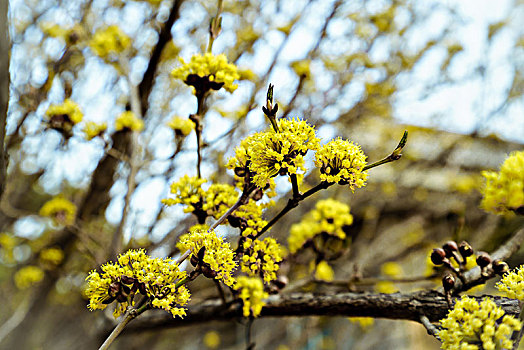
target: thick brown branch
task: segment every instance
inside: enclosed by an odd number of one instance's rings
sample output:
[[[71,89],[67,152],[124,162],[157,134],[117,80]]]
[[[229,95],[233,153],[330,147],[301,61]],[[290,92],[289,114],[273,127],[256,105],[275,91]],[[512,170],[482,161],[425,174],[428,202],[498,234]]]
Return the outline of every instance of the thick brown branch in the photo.
[[[448,307],[444,295],[436,291],[422,291],[411,293],[380,294],[360,293],[341,293],[333,295],[316,295],[309,293],[295,293],[287,295],[273,295],[268,298],[267,303],[262,310],[260,317],[320,316],[369,317],[408,320],[420,322],[422,315],[432,322],[436,322],[447,315]],[[164,312],[151,311],[135,321],[129,328],[127,332],[134,332],[172,327],[178,327],[213,321],[225,321],[242,317],[242,310],[240,302],[223,305],[220,299],[212,300],[190,307],[184,319],[175,318]],[[515,315],[519,313],[518,301],[500,297],[490,297],[505,310],[507,314]]]

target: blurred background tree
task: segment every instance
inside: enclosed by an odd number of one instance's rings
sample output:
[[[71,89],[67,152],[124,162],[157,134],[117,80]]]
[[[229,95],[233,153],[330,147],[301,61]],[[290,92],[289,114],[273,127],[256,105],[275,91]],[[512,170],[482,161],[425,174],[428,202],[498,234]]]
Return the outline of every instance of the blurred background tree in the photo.
[[[360,144],[371,162],[389,154],[406,128],[411,136],[402,160],[370,171],[368,186],[353,193],[337,185],[304,202],[272,228],[271,235],[285,245],[291,228],[322,199],[333,198],[350,205],[353,222],[346,232],[351,248],[326,267],[327,275],[309,267],[312,256],[305,255],[283,265],[280,274],[291,281],[280,293],[301,291],[334,294],[349,291],[404,292],[438,287],[427,259],[429,251],[449,239],[467,240],[478,250],[493,251],[524,223],[520,217],[498,217],[479,210],[480,170],[497,168],[511,151],[521,149],[524,138],[524,58],[523,7],[520,1],[311,1],[223,1],[221,33],[213,42],[213,54],[223,53],[240,69],[239,87],[231,94],[222,90],[209,98],[202,112],[202,176],[212,182],[233,183],[233,174],[224,167],[234,148],[247,134],[264,129],[268,123],[261,111],[269,82],[273,83],[280,116],[301,116],[317,127],[320,138],[345,137]],[[1,199],[0,204],[0,294],[5,303],[0,312],[0,347],[5,349],[68,348],[90,349],[101,344],[113,324],[111,313],[90,313],[82,294],[86,273],[129,248],[144,248],[157,257],[177,254],[175,240],[197,222],[178,207],[162,207],[160,199],[168,197],[169,184],[184,175],[196,176],[196,132],[177,127],[176,115],[184,119],[196,111],[197,102],[187,86],[170,76],[171,71],[194,54],[205,51],[209,40],[209,22],[217,10],[217,1],[151,1],[114,0],[62,1],[10,0],[2,3],[0,23],[8,28],[11,41],[0,37],[0,117],[7,124],[0,137],[9,161],[5,182],[0,158]],[[137,321],[115,344],[115,348],[238,348],[245,348],[246,327],[250,328],[258,349],[359,348],[402,349],[439,348],[439,344],[418,322],[324,317],[260,318],[252,325],[241,319],[210,323],[196,322],[185,328],[149,327]],[[192,283],[192,305],[217,296],[215,286],[206,279]],[[56,196],[74,203],[59,217],[47,218],[43,205]],[[129,109],[143,121],[142,133],[130,133],[115,120]],[[277,205],[266,213],[269,219],[281,208],[291,187],[286,180],[277,181]],[[61,104],[69,99],[78,105],[83,121],[62,119],[78,107]],[[319,182],[315,171],[305,175],[306,187]],[[513,267],[523,261],[520,252],[507,262]],[[116,38],[111,47],[104,46],[104,34]],[[6,92],[8,65],[10,74],[9,96]],[[235,230],[224,230],[234,242]]]

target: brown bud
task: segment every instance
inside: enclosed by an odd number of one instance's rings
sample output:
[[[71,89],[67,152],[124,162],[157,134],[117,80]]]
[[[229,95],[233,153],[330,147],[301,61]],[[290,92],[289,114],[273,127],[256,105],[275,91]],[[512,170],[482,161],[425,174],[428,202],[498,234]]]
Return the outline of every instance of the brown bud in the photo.
[[[436,248],[432,250],[431,257],[430,257],[433,264],[437,265],[441,265],[444,263],[444,259],[446,259],[446,252],[441,248]]]
[[[238,177],[243,177],[245,176],[247,172],[245,167],[235,167],[234,170],[235,175],[240,176]]]
[[[454,286],[455,282],[455,278],[451,275],[445,275],[442,280],[442,283],[445,291],[451,291]]]
[[[198,258],[194,255],[192,254],[190,258],[190,263],[193,264],[191,265],[195,267],[197,266],[199,262]]]
[[[110,284],[108,290],[108,294],[112,297],[116,296],[120,291],[121,287],[121,284],[117,282],[114,282]]]
[[[131,284],[133,284],[135,280],[133,277],[130,277],[125,275],[121,277],[121,282],[128,285]]]
[[[505,273],[509,271],[509,265],[505,262],[501,260],[498,259],[493,261],[492,266],[495,273],[502,276]]]
[[[254,193],[252,197],[252,198],[254,201],[258,201],[258,200],[262,199],[264,193],[262,189],[258,188],[257,189]]]
[[[454,241],[447,241],[442,247],[446,253],[446,257],[450,258],[453,257],[454,252],[456,252],[458,251],[458,247],[456,242]]]
[[[200,261],[203,261],[205,254],[205,247],[203,247],[198,251],[197,256]]]
[[[469,243],[465,241],[462,241],[459,246],[459,251],[461,255],[465,258],[469,257],[469,256],[473,255],[473,249]]]
[[[288,283],[289,281],[287,277],[288,276],[282,275],[284,276],[278,276],[276,280],[274,281],[273,282],[275,286],[279,289],[283,289]]]
[[[202,271],[203,275],[208,278],[215,278],[217,276],[217,272],[216,272],[213,270],[208,266],[203,266]]]
[[[485,252],[478,252],[476,260],[477,265],[483,268],[487,266],[491,263],[491,258],[489,254]]]

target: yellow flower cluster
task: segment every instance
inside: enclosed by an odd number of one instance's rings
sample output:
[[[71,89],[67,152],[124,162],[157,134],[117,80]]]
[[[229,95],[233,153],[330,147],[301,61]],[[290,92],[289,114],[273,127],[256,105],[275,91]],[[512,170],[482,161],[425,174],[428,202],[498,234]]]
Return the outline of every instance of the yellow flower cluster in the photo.
[[[89,310],[104,309],[111,303],[116,300],[118,303],[113,314],[115,318],[125,311],[133,299],[137,292],[148,297],[151,301],[152,306],[163,309],[171,313],[173,317],[185,315],[185,309],[181,307],[186,305],[190,298],[189,290],[183,285],[186,275],[172,259],[152,258],[142,249],[138,250],[130,250],[118,257],[117,262],[109,262],[101,266],[101,273],[94,270],[90,272],[86,279],[87,283],[85,294],[89,299]]]
[[[197,177],[190,177],[185,175],[177,181],[172,183],[170,187],[170,193],[176,196],[173,198],[162,199],[162,203],[169,206],[177,204],[181,204],[185,205],[184,212],[187,213],[193,212],[197,203],[202,204],[202,198],[205,194],[205,192],[201,187],[207,180]]]
[[[16,272],[14,276],[14,280],[15,284],[18,289],[26,289],[39,282],[44,278],[44,272],[40,267],[34,266],[29,265],[22,268]]]
[[[189,135],[191,132],[195,127],[195,123],[191,120],[188,118],[183,118],[176,116],[170,120],[170,122],[166,125],[173,130],[174,130],[176,135],[185,136]]]
[[[505,314],[502,308],[498,307],[493,300],[486,298],[482,300],[479,305],[476,299],[463,296],[454,306],[446,318],[440,321],[443,328],[438,334],[442,342],[442,349],[477,349],[481,348],[486,350],[505,349],[511,349],[513,344],[511,337],[512,333],[521,329],[521,322],[513,317]]]
[[[140,118],[136,117],[134,113],[130,111],[125,111],[118,116],[115,121],[115,131],[130,130],[140,132],[144,127],[144,122]]]
[[[256,318],[261,312],[262,308],[266,303],[262,300],[269,296],[267,292],[264,291],[263,283],[261,279],[256,277],[251,277],[241,276],[237,278],[237,283],[235,287],[236,290],[240,290],[240,297],[243,302],[243,313],[244,317],[248,317],[251,315]]]
[[[66,199],[60,196],[57,196],[50,200],[45,203],[40,210],[39,214],[45,217],[49,217],[53,219],[55,223],[63,225],[69,225],[73,224],[75,219],[77,208],[73,203]]]
[[[234,253],[229,243],[224,242],[222,238],[217,236],[215,231],[195,230],[180,237],[177,247],[182,253],[190,249],[192,256],[216,273],[215,279],[222,281],[225,285],[232,286],[236,283],[232,275],[238,264],[234,260]]]
[[[40,260],[43,264],[46,264],[52,266],[56,266],[60,264],[63,260],[64,258],[64,253],[61,249],[57,248],[48,248],[41,251],[39,256]]]
[[[524,265],[522,265],[514,270],[513,270],[504,275],[502,279],[495,285],[498,290],[506,293],[509,298],[516,299],[523,301],[524,299]]]
[[[258,275],[263,278],[265,284],[277,279],[276,273],[279,269],[279,263],[282,261],[283,249],[273,238],[265,238],[263,241],[259,240],[254,240],[248,239],[244,244],[245,253],[242,257],[241,266],[242,271],[252,276]]]
[[[348,184],[352,192],[356,188],[364,187],[367,177],[367,173],[362,171],[366,163],[366,157],[359,146],[349,141],[338,138],[329,142],[323,146],[316,152],[315,159],[315,164],[320,170],[320,177],[322,181],[344,185]]]
[[[316,150],[319,146],[319,140],[316,136],[314,127],[307,123],[306,121],[295,118],[290,120],[286,119],[281,119],[278,123],[279,133],[271,129],[267,131],[251,135],[244,140],[236,151],[234,157],[228,161],[228,167],[236,170],[248,167],[254,175],[253,181],[260,188],[265,188],[271,178],[281,174],[297,174],[298,168],[305,172],[304,161],[304,156],[308,150]]]
[[[233,83],[234,81],[240,79],[240,76],[235,65],[228,62],[225,54],[215,55],[211,53],[206,53],[203,55],[198,54],[192,56],[190,62],[186,63],[180,56],[179,60],[182,66],[174,69],[170,74],[176,79],[180,79],[186,82],[188,76],[193,74],[202,78],[207,77],[210,82],[223,83],[223,86],[227,91],[232,92],[239,86]]]
[[[306,214],[300,223],[292,225],[290,231],[290,235],[288,239],[289,249],[291,253],[295,253],[307,242],[315,236],[323,233],[343,240],[347,237],[344,231],[344,227],[353,224],[353,218],[350,212],[350,207],[344,203],[331,199],[328,199],[317,202],[315,209]]]
[[[46,112],[46,115],[48,122],[49,127],[56,130],[63,132],[67,134],[71,133],[73,126],[81,122],[83,118],[82,112],[79,106],[75,102],[70,99],[65,99],[62,104],[54,104],[50,105]]]
[[[86,140],[90,141],[91,140],[96,137],[100,136],[106,131],[107,127],[107,123],[98,123],[91,121],[89,121],[85,123],[83,130]]]
[[[315,268],[315,272],[314,276],[316,280],[331,281],[334,279],[335,274],[333,269],[326,261],[322,260],[317,264]]]
[[[90,41],[89,45],[95,54],[102,58],[107,58],[112,55],[117,55],[121,53],[131,46],[131,39],[116,25],[112,25],[101,29],[97,30]]]
[[[71,28],[66,28],[59,25],[48,22],[44,22],[41,26],[42,32],[48,36],[56,38],[60,38],[65,41],[67,45],[73,45],[78,42],[81,38],[85,37],[85,31],[82,25],[77,24]]]
[[[489,212],[497,214],[504,214],[510,211],[524,211],[524,151],[510,153],[512,154],[504,161],[499,172],[489,171],[483,171],[482,174],[486,179],[486,186],[482,189],[483,199],[481,203],[481,208]]]

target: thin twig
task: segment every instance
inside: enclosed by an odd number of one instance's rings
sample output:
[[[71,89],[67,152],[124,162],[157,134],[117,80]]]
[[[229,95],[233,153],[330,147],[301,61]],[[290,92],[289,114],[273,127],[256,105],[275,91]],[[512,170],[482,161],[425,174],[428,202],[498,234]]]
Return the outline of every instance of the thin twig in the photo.
[[[129,322],[131,322],[137,315],[137,310],[133,308],[125,312],[124,318],[123,318],[104,342],[100,347],[99,350],[107,350],[118,336],[120,335]]]
[[[420,321],[422,325],[426,328],[428,334],[433,336],[440,341],[438,334],[439,331],[436,326],[431,323],[427,316],[423,315],[420,316]]]

